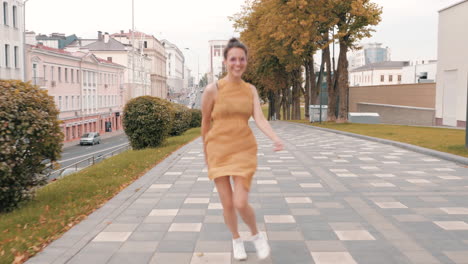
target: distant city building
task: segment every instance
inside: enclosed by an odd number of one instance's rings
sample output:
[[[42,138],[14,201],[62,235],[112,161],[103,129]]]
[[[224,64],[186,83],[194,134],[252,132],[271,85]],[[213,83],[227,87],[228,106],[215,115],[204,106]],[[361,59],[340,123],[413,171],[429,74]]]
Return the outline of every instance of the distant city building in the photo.
[[[45,46],[54,48],[59,49],[63,49],[70,44],[78,39],[79,38],[75,35],[65,36],[65,34],[61,33],[53,33],[48,36],[46,35],[40,34],[36,36],[34,32],[26,32],[26,43],[31,45],[35,45],[38,43],[40,43]]]
[[[402,72],[402,84],[425,83],[432,83],[436,82],[437,64],[437,60],[417,60],[415,61],[411,61],[408,66],[403,67]]]
[[[123,105],[125,104],[122,84],[125,67],[98,57],[91,53],[79,51],[73,52],[52,48],[40,44],[35,46],[28,45],[27,54],[26,80],[48,91],[49,95],[53,97],[60,112],[61,128],[65,136],[64,141],[71,141],[79,139],[82,134],[95,131],[102,133],[122,129],[121,113]]]
[[[0,79],[9,79],[24,80],[24,58],[23,54],[24,48],[23,29],[24,31],[23,14],[23,1],[15,0],[3,0],[1,5],[2,5],[0,20]]]
[[[210,71],[208,75],[208,83],[214,82],[214,81],[218,80],[221,75],[226,71],[225,67],[223,63],[224,59],[223,52],[228,42],[227,40],[210,40],[209,43],[210,48],[209,61],[210,63],[209,68],[210,66]]]
[[[349,78],[350,86],[368,86],[381,85],[402,84],[403,67],[410,65],[408,61],[387,61],[383,62],[375,63],[362,66],[349,71]]]
[[[185,58],[183,54],[179,48],[174,44],[169,41],[164,39],[162,42],[165,48],[166,52],[166,56],[167,58],[166,63],[167,85],[169,94],[176,94],[178,98],[178,96],[184,93],[184,78]],[[171,98],[175,98],[172,95]]]
[[[436,95],[436,124],[441,125],[465,127],[467,120],[467,95],[468,73],[468,35],[466,31],[468,27],[468,0],[464,0],[452,5],[439,11],[438,38],[438,59],[437,72]]]
[[[67,46],[66,50],[71,51],[81,50],[85,52],[90,52],[99,57],[104,58],[109,61],[114,62],[126,66],[123,83],[123,88],[125,91],[125,101],[140,96],[152,94],[151,87],[151,74],[152,60],[140,50],[137,48],[132,48],[131,44],[125,44],[111,37],[107,32],[104,34],[99,30],[97,39],[80,39],[73,42]]]
[[[377,63],[381,62],[390,61],[391,59],[391,53],[389,47],[382,47],[382,43],[370,43],[361,45],[359,50],[355,50],[350,52],[349,57],[349,69],[354,69],[365,65]]]
[[[163,44],[157,39],[153,35],[149,35],[144,33],[135,31],[133,35],[136,47],[151,59],[151,95],[165,99],[167,98],[168,91],[167,88],[166,63],[166,59],[165,48]],[[126,32],[122,30],[120,33],[112,34],[111,37],[126,45],[132,45],[132,31]]]

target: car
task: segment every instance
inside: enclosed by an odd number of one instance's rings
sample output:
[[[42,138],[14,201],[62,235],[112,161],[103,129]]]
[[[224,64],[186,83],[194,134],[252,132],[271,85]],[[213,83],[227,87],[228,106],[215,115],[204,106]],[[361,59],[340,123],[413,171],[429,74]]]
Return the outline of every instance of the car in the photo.
[[[90,132],[82,135],[82,136],[80,139],[80,145],[86,145],[90,144],[91,145],[100,144],[101,140],[100,134],[97,132]]]

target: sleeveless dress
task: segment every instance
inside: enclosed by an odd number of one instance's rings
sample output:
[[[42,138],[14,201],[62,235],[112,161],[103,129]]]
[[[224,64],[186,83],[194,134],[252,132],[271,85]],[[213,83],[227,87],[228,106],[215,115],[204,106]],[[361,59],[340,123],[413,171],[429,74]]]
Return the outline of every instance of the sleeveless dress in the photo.
[[[218,90],[217,95],[212,112],[212,126],[205,137],[204,142],[206,146],[208,169],[208,176],[212,180],[218,177],[227,176],[239,176],[244,177],[243,184],[249,191],[251,182],[257,166],[257,145],[256,140],[248,124],[248,120],[253,114],[253,98],[252,89],[249,84],[243,81],[237,82],[233,82],[222,79],[218,81]]]

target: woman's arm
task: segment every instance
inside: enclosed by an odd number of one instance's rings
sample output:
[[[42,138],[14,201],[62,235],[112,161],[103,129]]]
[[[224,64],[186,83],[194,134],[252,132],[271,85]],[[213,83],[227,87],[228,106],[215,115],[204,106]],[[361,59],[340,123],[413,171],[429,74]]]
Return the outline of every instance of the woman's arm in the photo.
[[[269,123],[264,116],[263,112],[261,108],[260,102],[257,90],[256,90],[255,86],[251,85],[253,96],[253,117],[255,120],[257,127],[275,143],[275,151],[281,151],[284,147],[284,146],[281,140],[276,134],[271,127]]]
[[[208,85],[207,85],[203,92],[202,101],[202,115],[201,130],[205,160],[206,164],[208,164],[207,161],[207,157],[205,139],[206,134],[207,134],[211,127],[211,115],[214,104],[215,99],[217,95],[217,88],[215,84],[210,84]]]

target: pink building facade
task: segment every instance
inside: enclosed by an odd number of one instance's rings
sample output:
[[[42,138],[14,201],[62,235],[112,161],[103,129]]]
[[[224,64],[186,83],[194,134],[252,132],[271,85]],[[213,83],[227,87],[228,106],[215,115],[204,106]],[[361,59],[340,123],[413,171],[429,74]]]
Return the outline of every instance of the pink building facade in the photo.
[[[26,76],[28,81],[48,91],[49,95],[53,97],[60,112],[61,127],[65,137],[64,142],[77,140],[86,132],[95,132],[104,133],[122,129],[122,111],[124,104],[123,76],[125,67],[97,57],[93,53],[77,52],[69,52],[40,45],[28,46],[27,51]]]

